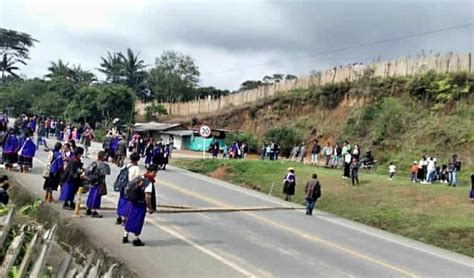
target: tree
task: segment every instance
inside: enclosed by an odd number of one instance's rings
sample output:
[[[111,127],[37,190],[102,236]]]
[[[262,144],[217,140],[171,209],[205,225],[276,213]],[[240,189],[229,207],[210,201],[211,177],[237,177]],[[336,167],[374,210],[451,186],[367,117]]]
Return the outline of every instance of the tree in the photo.
[[[127,49],[126,55],[119,53],[119,55],[121,58],[123,66],[123,74],[124,82],[129,88],[133,90],[138,97],[143,100],[146,94],[146,89],[143,83],[147,75],[145,62],[139,58],[139,54],[135,54],[131,49]]]
[[[44,76],[50,80],[49,84],[50,86],[50,90],[57,92],[62,96],[71,99],[76,94],[79,89],[85,86],[89,86],[97,80],[94,74],[86,70],[83,70],[80,65],[74,65],[70,66],[68,62],[63,62],[60,58],[57,62],[53,61],[48,69],[49,73]]]
[[[248,80],[244,82],[241,85],[239,90],[241,91],[245,90],[249,90],[257,88],[263,85],[262,81],[258,80],[259,81],[252,80]]]
[[[26,65],[26,63],[20,59],[10,56],[9,57],[7,53],[4,53],[0,65],[0,69],[2,72],[2,77],[1,75],[2,80],[6,77],[4,73],[7,73],[16,78],[18,78],[18,75],[13,71],[19,70],[19,67],[15,66],[15,64],[20,63]]]
[[[0,65],[2,73],[2,78],[7,73],[16,77],[18,76],[13,71],[19,68],[14,64],[21,64],[26,65],[26,60],[30,59],[29,52],[30,48],[34,46],[34,43],[39,42],[33,38],[29,34],[7,29],[0,28],[0,54],[2,58],[2,62]]]
[[[149,78],[151,90],[154,98],[160,101],[172,102],[189,100],[194,98],[194,91],[199,81],[200,72],[193,59],[189,56],[173,51],[164,51],[160,57],[156,59],[155,67],[150,72],[150,78]]]
[[[119,83],[123,83],[125,76],[125,71],[124,66],[123,55],[119,52],[112,52],[114,53],[107,52],[107,57],[101,57],[100,67],[98,70],[106,75],[106,81],[109,82],[118,84]]]
[[[300,144],[302,140],[302,134],[296,129],[291,127],[283,126],[273,128],[269,129],[265,135],[265,140],[275,142],[280,145],[281,152],[283,156],[288,157],[292,148],[296,145]]]
[[[293,80],[297,79],[297,76],[291,74],[287,74],[285,77],[285,80]]]
[[[159,120],[159,116],[163,115],[167,115],[168,113],[166,109],[163,105],[162,105],[154,102],[149,105],[145,107],[145,120],[148,121],[157,121]]]
[[[126,119],[128,120],[133,114],[133,103],[134,99],[132,90],[124,85],[116,84],[96,84],[86,87],[82,87],[72,98],[66,109],[65,115],[72,121],[86,121],[93,124],[103,121],[108,122],[115,118]]]

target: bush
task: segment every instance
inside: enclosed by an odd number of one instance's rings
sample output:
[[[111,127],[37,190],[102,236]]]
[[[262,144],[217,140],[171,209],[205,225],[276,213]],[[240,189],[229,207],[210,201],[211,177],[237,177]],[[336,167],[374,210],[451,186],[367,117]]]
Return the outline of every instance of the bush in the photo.
[[[226,136],[225,143],[229,146],[235,142],[237,141],[246,143],[248,145],[249,151],[250,152],[256,152],[258,148],[258,143],[257,139],[252,133],[242,132],[234,132],[227,135]]]
[[[276,142],[280,145],[280,151],[282,156],[286,157],[290,154],[292,147],[301,143],[303,137],[301,133],[297,129],[290,127],[285,126],[281,126],[277,127],[271,129],[266,133],[265,138],[267,141],[271,141]]]
[[[338,106],[350,89],[350,83],[346,82],[342,82],[344,83],[339,83],[329,84],[322,86],[312,88],[309,93],[309,97],[312,102],[321,107],[329,109],[332,109]]]

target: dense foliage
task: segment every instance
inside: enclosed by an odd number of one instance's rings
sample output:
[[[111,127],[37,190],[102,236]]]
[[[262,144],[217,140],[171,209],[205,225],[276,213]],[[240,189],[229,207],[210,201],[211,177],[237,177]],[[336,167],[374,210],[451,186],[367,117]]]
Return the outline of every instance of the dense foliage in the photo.
[[[256,152],[258,149],[258,141],[255,135],[251,133],[245,132],[234,132],[229,134],[228,134],[225,139],[225,143],[229,146],[230,146],[235,142],[244,142],[246,143],[248,147],[250,152]]]
[[[293,127],[289,127],[285,125],[280,126],[269,129],[265,135],[265,139],[269,142],[278,142],[280,146],[281,154],[286,157],[290,154],[291,150],[295,145],[299,145],[302,141],[303,137],[302,133]]]

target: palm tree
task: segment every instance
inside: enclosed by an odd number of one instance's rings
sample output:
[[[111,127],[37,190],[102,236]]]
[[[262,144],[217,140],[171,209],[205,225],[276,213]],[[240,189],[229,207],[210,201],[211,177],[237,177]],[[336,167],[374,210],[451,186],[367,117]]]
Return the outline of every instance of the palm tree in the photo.
[[[106,75],[106,81],[113,83],[122,83],[124,76],[124,66],[123,55],[119,52],[112,52],[114,53],[107,52],[107,57],[101,57],[100,67],[98,70]]]
[[[131,49],[127,49],[127,53],[128,54],[124,55],[120,52],[119,54],[123,62],[123,66],[125,82],[126,85],[136,92],[137,92],[141,84],[144,80],[146,76],[146,72],[145,70],[146,66],[143,60],[139,59],[139,54],[135,55]]]
[[[2,80],[5,76],[5,72],[12,76],[16,78],[20,77],[13,71],[19,70],[19,67],[15,66],[16,63],[20,63],[24,65],[26,65],[26,64],[23,60],[10,56],[5,53],[0,63],[0,69],[2,72]]]
[[[73,69],[68,65],[70,64],[66,62],[66,63],[60,59],[56,62],[52,61],[50,67],[48,67],[48,69],[49,73],[44,76],[50,79],[59,78],[63,78],[69,80],[73,78],[74,74]]]
[[[96,76],[92,73],[89,71],[81,69],[81,65],[77,65],[72,67],[72,80],[76,83],[80,84],[81,85],[89,85],[97,80]]]

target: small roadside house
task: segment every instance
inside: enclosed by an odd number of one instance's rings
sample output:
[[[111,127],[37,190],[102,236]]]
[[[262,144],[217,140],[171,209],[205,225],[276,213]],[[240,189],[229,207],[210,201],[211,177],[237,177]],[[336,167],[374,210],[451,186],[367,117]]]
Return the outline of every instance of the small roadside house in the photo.
[[[153,122],[141,123],[137,123],[133,126],[132,131],[140,134],[145,137],[149,137],[154,138],[157,140],[162,140],[166,144],[173,143],[173,148],[180,149],[185,148],[186,143],[193,134],[193,130],[189,130],[185,128],[182,124],[178,123],[161,123],[151,121]]]

